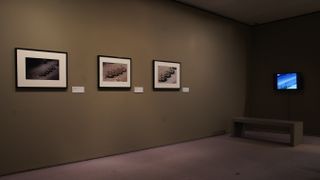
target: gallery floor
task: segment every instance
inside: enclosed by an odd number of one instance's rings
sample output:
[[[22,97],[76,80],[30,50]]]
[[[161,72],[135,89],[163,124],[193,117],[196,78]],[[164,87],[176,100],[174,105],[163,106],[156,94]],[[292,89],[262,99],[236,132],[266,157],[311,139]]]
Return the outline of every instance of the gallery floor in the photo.
[[[0,180],[71,180],[75,179],[80,180],[211,180],[215,179],[220,180],[282,180],[290,178],[290,180],[320,180],[320,137],[316,137],[304,136],[304,143],[295,147],[274,143],[241,138],[233,138],[228,135],[224,135],[190,142],[167,146],[141,151],[98,159],[55,167],[27,172],[8,176],[1,177]]]

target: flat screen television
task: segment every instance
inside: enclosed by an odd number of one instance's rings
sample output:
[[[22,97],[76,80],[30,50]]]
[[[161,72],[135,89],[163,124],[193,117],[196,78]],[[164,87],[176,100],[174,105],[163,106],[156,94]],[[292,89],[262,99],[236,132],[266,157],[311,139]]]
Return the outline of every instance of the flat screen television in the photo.
[[[274,79],[274,81],[275,89],[279,91],[297,91],[302,89],[301,74],[297,72],[291,72],[287,73],[276,73]]]

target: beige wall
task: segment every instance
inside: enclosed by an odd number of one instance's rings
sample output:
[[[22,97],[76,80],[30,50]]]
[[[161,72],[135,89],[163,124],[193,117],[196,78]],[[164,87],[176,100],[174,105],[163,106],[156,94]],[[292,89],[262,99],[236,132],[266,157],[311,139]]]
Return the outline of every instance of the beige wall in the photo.
[[[311,135],[320,135],[319,106],[320,108],[320,78],[319,74],[320,62],[320,53],[319,49],[320,35],[320,13],[313,14],[287,20],[264,25],[254,28],[252,55],[253,58],[249,61],[248,97],[246,109],[246,115],[250,116],[303,121],[305,133]],[[297,71],[302,73],[304,82],[303,81],[304,88],[303,92],[297,93],[281,93],[273,91],[273,74],[279,72],[292,72]]]
[[[247,27],[171,1],[130,0],[116,1],[89,0],[85,1],[73,0],[0,0],[0,78],[1,82],[0,95],[0,143],[0,175],[13,172],[121,153],[209,136],[217,132],[228,129],[231,117],[243,115],[245,100],[247,46],[250,35]],[[67,91],[16,91],[15,86],[15,66],[14,47],[45,49],[69,52],[69,87]],[[131,91],[98,91],[97,86],[97,54],[106,55],[131,57],[133,66],[133,86],[144,86],[145,94],[135,94]],[[182,62],[182,86],[190,87],[191,91],[188,95],[180,92],[153,92],[152,87],[152,59],[158,59]],[[81,95],[72,94],[70,88],[76,85],[86,86],[86,93]]]

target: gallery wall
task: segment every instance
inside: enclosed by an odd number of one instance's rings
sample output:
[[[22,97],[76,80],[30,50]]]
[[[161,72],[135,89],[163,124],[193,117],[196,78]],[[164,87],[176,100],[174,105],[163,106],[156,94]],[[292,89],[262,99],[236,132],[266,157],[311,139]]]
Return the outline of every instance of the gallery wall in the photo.
[[[0,105],[0,175],[20,171],[117,154],[210,136],[228,129],[232,117],[243,115],[245,107],[246,79],[246,65],[250,35],[248,27],[172,1],[153,1],[145,0],[123,1],[108,1],[92,0],[88,1],[70,0],[1,0],[0,5],[0,75],[1,83],[0,94],[1,98]],[[68,89],[64,91],[28,89],[15,89],[15,62],[14,51],[15,47],[62,51],[68,52]],[[97,89],[97,55],[106,55],[132,58],[132,86],[143,86],[145,93],[136,95],[132,91],[102,90]],[[181,62],[182,87],[190,87],[190,93],[183,93],[179,91],[152,91],[152,63],[153,59],[167,60]],[[71,86],[85,86],[85,94],[71,94]]]
[[[247,116],[283,119],[290,120],[299,120],[304,122],[304,128],[305,134],[320,135],[319,106],[320,108],[320,75],[319,77],[320,57],[319,45],[320,39],[320,13],[317,13],[259,26],[253,29],[253,39],[252,56],[248,64],[248,88],[246,112]],[[281,93],[273,91],[273,74],[279,72],[292,72],[295,71],[301,72],[303,77],[303,84],[304,88],[302,92]]]

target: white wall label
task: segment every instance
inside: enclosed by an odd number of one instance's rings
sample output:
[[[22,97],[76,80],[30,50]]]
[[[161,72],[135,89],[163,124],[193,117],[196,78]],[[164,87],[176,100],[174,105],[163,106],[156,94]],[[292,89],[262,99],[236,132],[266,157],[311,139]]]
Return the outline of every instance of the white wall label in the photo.
[[[188,87],[183,87],[182,90],[183,93],[189,93],[190,92],[190,88]]]
[[[83,86],[72,86],[72,93],[85,93],[85,87]]]
[[[144,88],[142,87],[134,87],[134,93],[143,93],[144,92]]]

